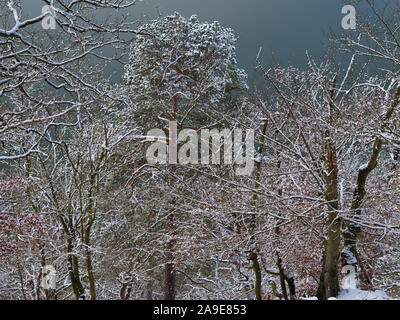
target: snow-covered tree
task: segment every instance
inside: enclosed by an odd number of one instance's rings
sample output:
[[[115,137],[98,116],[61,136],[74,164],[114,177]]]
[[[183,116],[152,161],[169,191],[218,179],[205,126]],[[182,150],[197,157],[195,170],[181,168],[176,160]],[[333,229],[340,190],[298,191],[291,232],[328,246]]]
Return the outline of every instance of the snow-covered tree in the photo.
[[[228,97],[235,92],[247,89],[245,72],[237,67],[236,54],[236,44],[237,38],[231,29],[223,27],[219,22],[207,23],[200,22],[198,17],[194,15],[187,19],[176,13],[141,26],[140,33],[134,41],[131,47],[129,63],[126,67],[124,78],[130,90],[136,104],[135,108],[147,110],[154,113],[153,118],[161,117],[166,120],[175,120],[180,125],[187,125],[195,119],[202,118],[210,119],[213,113],[220,113],[219,119],[226,108]]]
[[[236,54],[236,44],[237,38],[231,29],[221,26],[219,22],[203,23],[194,15],[187,19],[176,13],[140,26],[140,34],[133,42],[124,78],[134,102],[132,109],[127,111],[134,113],[137,120],[148,130],[157,124],[164,128],[166,121],[176,121],[179,130],[186,127],[198,129],[208,125],[217,126],[237,112],[237,107],[241,98],[238,94],[247,89],[245,72],[237,67]],[[178,174],[176,167],[172,166],[164,170],[161,179],[155,180],[154,191],[161,196],[159,202],[166,221],[164,228],[167,237],[165,251],[166,268],[165,275],[165,298],[175,299],[175,271],[176,253],[179,243],[176,223],[183,223],[182,217],[176,220],[176,213],[185,202],[181,196],[188,192],[177,186],[175,191],[166,190],[165,186],[177,185],[187,173],[181,170]],[[140,115],[145,116],[142,123],[138,119]],[[158,191],[161,180],[163,187]]]

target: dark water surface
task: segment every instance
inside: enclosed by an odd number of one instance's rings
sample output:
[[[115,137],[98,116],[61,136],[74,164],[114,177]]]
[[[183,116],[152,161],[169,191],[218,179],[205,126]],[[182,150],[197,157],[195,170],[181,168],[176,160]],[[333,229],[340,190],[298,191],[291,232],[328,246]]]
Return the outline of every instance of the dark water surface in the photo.
[[[232,27],[240,37],[237,48],[238,60],[240,67],[245,69],[250,76],[254,75],[255,58],[260,47],[263,48],[261,59],[267,65],[279,63],[284,66],[291,64],[301,67],[305,67],[306,59],[305,54],[306,50],[316,58],[320,57],[325,53],[328,42],[327,34],[331,31],[340,32],[342,15],[341,10],[346,1],[338,0],[143,0],[132,8],[130,14],[136,18],[147,20],[156,18],[159,13],[165,15],[177,11],[186,17],[196,13],[202,21],[211,21],[218,20],[225,26]],[[23,11],[30,15],[40,14],[43,2],[38,0],[24,0]],[[122,66],[113,66],[114,78],[117,82],[123,70]]]

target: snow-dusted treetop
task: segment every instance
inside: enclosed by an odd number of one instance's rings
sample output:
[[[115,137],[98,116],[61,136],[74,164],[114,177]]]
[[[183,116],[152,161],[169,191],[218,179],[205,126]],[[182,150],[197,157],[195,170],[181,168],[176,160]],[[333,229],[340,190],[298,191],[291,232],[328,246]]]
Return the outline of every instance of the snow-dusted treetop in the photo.
[[[144,108],[160,107],[170,109],[178,105],[181,109],[184,105],[194,107],[212,104],[216,107],[222,100],[228,92],[235,89],[240,90],[247,88],[246,82],[247,76],[244,70],[238,69],[235,54],[235,48],[237,39],[232,29],[223,27],[218,22],[208,23],[201,23],[195,14],[187,19],[176,13],[162,19],[156,20],[141,27],[140,33],[132,44],[129,64],[126,67],[124,79],[135,99]]]

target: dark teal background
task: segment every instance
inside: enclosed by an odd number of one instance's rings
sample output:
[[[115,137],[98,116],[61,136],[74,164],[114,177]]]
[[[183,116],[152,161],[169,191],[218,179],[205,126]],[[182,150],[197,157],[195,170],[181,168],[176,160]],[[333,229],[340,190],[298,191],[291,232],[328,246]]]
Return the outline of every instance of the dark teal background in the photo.
[[[251,77],[254,75],[255,58],[260,47],[263,48],[261,59],[266,66],[278,63],[284,66],[291,64],[301,67],[305,66],[306,61],[305,54],[306,50],[317,59],[326,52],[329,31],[341,32],[341,21],[343,17],[340,9],[348,2],[340,0],[142,0],[129,11],[133,17],[145,20],[157,18],[159,12],[164,15],[177,11],[186,17],[196,13],[202,21],[211,21],[218,20],[225,26],[233,28],[240,38],[237,46],[238,62],[241,68],[244,68]],[[36,0],[23,0],[23,10],[27,15],[40,14],[43,2]],[[113,80],[118,81],[123,68],[119,66],[113,66],[111,70],[107,69],[107,73],[114,72]]]

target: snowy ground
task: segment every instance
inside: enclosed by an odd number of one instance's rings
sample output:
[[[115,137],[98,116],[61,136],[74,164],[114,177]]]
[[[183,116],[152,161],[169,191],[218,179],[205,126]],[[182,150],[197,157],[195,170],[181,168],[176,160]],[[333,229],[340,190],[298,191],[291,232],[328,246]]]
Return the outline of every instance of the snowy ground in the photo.
[[[358,289],[342,289],[339,294],[337,298],[329,298],[329,300],[398,300],[389,296],[383,291],[379,290],[373,291],[365,291]],[[304,298],[304,300],[319,300],[315,297],[311,297],[309,298]]]
[[[391,300],[395,299],[389,296],[383,291],[379,290],[373,291],[365,291],[358,289],[345,289],[340,292],[338,297],[337,300]]]

